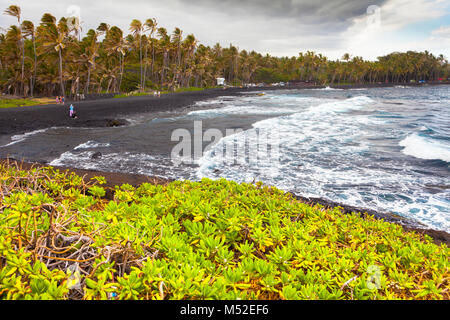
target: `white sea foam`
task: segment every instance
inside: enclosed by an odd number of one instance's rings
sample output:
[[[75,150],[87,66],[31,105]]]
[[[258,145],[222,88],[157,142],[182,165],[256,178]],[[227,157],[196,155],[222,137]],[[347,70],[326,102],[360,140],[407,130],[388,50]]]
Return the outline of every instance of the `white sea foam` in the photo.
[[[236,148],[245,148],[245,146],[258,144],[258,132],[277,132],[273,139],[281,139],[276,141],[271,141],[269,136],[268,144],[273,145],[281,143],[285,149],[293,151],[293,156],[297,158],[296,151],[305,154],[316,153],[315,148],[319,147],[322,153],[330,153],[337,152],[336,142],[347,142],[358,141],[358,136],[365,132],[360,127],[360,122],[368,123],[367,117],[361,116],[354,118],[339,116],[342,112],[360,108],[374,101],[370,98],[362,96],[348,99],[324,103],[318,106],[312,106],[303,111],[288,115],[261,120],[253,124],[253,128],[230,137],[225,137],[198,161],[199,168],[197,173],[198,177],[211,176],[212,171],[224,163],[222,150],[233,138]],[[344,154],[365,150],[368,147],[360,143],[356,143],[352,146],[346,146]],[[334,127],[329,124],[339,117]],[[261,168],[261,162],[258,163],[256,170]],[[317,121],[318,113],[320,113],[321,121]]]
[[[195,117],[196,119],[207,118],[212,118],[220,116],[237,115],[270,115],[291,114],[308,108],[312,105],[321,104],[318,102],[324,99],[320,99],[308,97],[301,97],[297,95],[269,95],[262,97],[256,97],[252,96],[248,97],[243,97],[239,100],[235,101],[227,101],[224,107],[191,111],[184,117]]]
[[[67,151],[67,152],[62,153],[59,157],[53,160],[48,164],[51,166],[61,166],[68,165],[77,164],[83,168],[84,169],[94,169],[94,168],[82,166],[86,163],[85,161],[89,159],[95,153],[91,151],[87,151],[76,153],[72,153],[71,151]]]
[[[324,88],[315,88],[310,90],[315,90],[330,91],[338,91],[343,90],[345,89],[337,88],[333,88],[328,86]]]
[[[431,160],[436,159],[442,160],[450,163],[450,146],[446,144],[438,142],[429,138],[424,137],[415,133],[408,136],[398,143],[401,146],[405,148],[401,151],[405,154],[418,158]]]
[[[230,115],[242,114],[265,115],[277,114],[290,113],[298,112],[298,108],[279,107],[256,107],[251,105],[245,106],[238,106],[230,105],[223,108],[202,110],[198,110],[189,112],[187,116],[204,117],[212,117]]]
[[[139,153],[137,154],[126,152],[122,154],[118,153],[110,153],[104,154],[98,159],[92,159],[92,155],[96,152],[94,151],[74,151],[78,149],[74,149],[73,151],[68,151],[63,153],[57,158],[50,162],[50,166],[68,166],[72,165],[76,167],[80,167],[86,169],[101,169],[108,166],[108,164],[115,163],[115,164],[139,162],[146,161],[150,161],[156,159],[153,156]],[[79,148],[78,150],[84,150]]]
[[[316,107],[311,108],[309,111],[314,113],[341,112],[346,112],[352,110],[357,110],[362,108],[371,103],[374,103],[374,100],[369,97],[365,96],[358,96],[354,97],[344,100],[334,101],[322,104]]]
[[[85,143],[83,143],[75,147],[74,150],[87,149],[95,148],[108,147],[110,146],[110,143],[101,143],[93,141],[88,141]]]
[[[202,101],[198,101],[193,105],[197,106],[210,105],[215,104],[222,103],[225,101],[234,100],[238,98],[234,96],[219,96],[221,97],[206,100]]]
[[[164,177],[166,178],[179,179],[182,171],[186,168],[178,168],[174,166],[171,160],[164,157],[140,153],[123,152],[123,153],[116,152],[108,153],[103,153],[100,158],[92,159],[92,155],[96,152],[82,149],[64,152],[57,158],[50,162],[50,166],[62,166],[78,168],[90,170],[122,172]]]
[[[450,217],[448,213],[448,190],[438,194],[427,194],[418,186],[427,184],[442,185],[443,181],[438,177],[418,174],[412,167],[395,159],[383,159],[383,167],[378,167],[367,161],[367,154],[373,146],[366,138],[374,134],[374,129],[377,137],[387,121],[371,118],[371,113],[351,113],[356,110],[373,111],[378,109],[378,102],[366,96],[360,96],[342,100],[327,101],[318,105],[314,104],[295,113],[271,118],[254,123],[252,129],[222,139],[197,162],[199,166],[193,178],[198,179],[204,177],[215,179],[222,177],[240,182],[262,181],[278,188],[311,197],[319,197],[356,206],[370,208],[386,212],[393,212],[416,219],[429,227],[444,230],[450,230]],[[259,144],[252,136],[256,129],[268,132],[277,132],[280,140],[280,162],[260,161],[253,163],[243,161],[230,165],[224,157],[226,153],[222,152],[234,139],[234,145],[237,149],[249,144]],[[441,156],[446,152],[443,146],[437,147],[433,141],[425,141],[426,147],[434,148],[435,153]],[[278,102],[285,98],[289,99],[294,97],[279,97]]]
[[[5,147],[10,146],[23,141],[29,137],[33,135],[34,135],[45,132],[50,129],[55,129],[53,128],[45,128],[47,129],[42,129],[36,130],[22,134],[17,135],[13,135],[11,138],[11,142],[5,145],[4,145],[0,147]]]

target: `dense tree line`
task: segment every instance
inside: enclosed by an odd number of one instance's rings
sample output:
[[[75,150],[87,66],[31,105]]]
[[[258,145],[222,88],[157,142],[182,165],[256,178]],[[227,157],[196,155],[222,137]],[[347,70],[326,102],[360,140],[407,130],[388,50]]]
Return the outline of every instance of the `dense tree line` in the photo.
[[[223,77],[231,85],[244,85],[250,83],[290,81],[306,81],[322,85],[329,84],[425,81],[450,77],[449,63],[442,55],[436,56],[428,52],[393,53],[380,57],[375,61],[367,61],[360,57],[351,57],[349,53],[337,60],[331,60],[310,50],[295,57],[275,57],[239,49],[235,46],[223,47],[218,43],[212,47],[200,44],[193,34],[184,37],[182,29],[176,28],[171,34],[154,19],[148,19],[144,22],[132,20],[127,36],[119,27],[100,23],[97,29],[91,29],[81,38],[79,22],[75,19],[64,17],[58,20],[48,12],[43,15],[38,26],[22,17],[20,7],[12,5],[3,12],[17,19],[17,23],[0,32],[0,89],[2,93],[26,96],[41,95],[74,95],[83,93],[144,91],[149,89],[172,90],[182,87],[205,87],[214,86],[218,77]]]

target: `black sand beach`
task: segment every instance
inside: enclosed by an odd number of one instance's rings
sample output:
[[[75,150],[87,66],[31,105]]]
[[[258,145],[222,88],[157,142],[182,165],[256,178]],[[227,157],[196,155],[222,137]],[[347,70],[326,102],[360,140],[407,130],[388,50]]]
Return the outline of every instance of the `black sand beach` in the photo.
[[[234,88],[224,89],[211,89],[200,91],[196,91],[164,94],[160,97],[148,96],[144,96],[121,98],[111,98],[94,100],[76,101],[74,102],[68,101],[63,105],[51,104],[47,105],[24,107],[0,109],[0,135],[8,135],[22,133],[46,128],[63,126],[68,127],[109,127],[123,125],[127,123],[126,117],[134,114],[145,113],[168,112],[188,108],[197,101],[203,100],[225,95],[239,95],[243,92],[255,91],[251,89]],[[72,102],[78,117],[77,119],[69,118],[69,107]]]
[[[227,96],[240,95],[257,91],[315,88],[324,88],[326,86],[307,84],[284,87],[271,87],[229,88],[225,90],[221,88],[208,89],[200,91],[195,91],[164,94],[160,97],[144,96],[121,98],[110,98],[80,101],[66,101],[65,105],[52,104],[36,106],[0,109],[0,135],[9,135],[23,133],[53,127],[113,127],[127,124],[126,116],[142,113],[151,113],[189,110],[195,102],[226,95]],[[387,83],[383,84],[349,85],[331,86],[335,88],[347,89],[356,88],[389,87],[400,85],[418,86],[418,84],[395,84]],[[78,119],[68,118],[70,103],[74,104]],[[427,85],[439,85],[449,83],[428,83]]]

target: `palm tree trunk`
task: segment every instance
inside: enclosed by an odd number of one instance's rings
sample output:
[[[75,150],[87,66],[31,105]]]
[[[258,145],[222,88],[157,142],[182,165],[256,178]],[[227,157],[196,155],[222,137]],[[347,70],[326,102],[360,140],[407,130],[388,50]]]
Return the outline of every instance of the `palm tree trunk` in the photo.
[[[34,57],[34,66],[32,82],[31,87],[31,97],[33,97],[34,91],[34,87],[37,77],[37,62],[36,45],[34,35],[32,41],[33,39]]]
[[[124,69],[124,62],[125,58],[123,54],[121,56],[121,66],[120,77],[118,86],[118,90],[120,93],[122,81],[123,77]]]
[[[79,95],[79,76],[77,73],[76,86],[76,95],[75,95],[78,99]]]
[[[24,63],[25,57],[24,46],[25,42],[23,38],[22,39],[22,58],[21,75],[21,92],[23,96],[25,93],[25,89],[24,72]],[[21,29],[22,31],[22,28]]]
[[[145,45],[145,56],[144,60],[145,60],[144,66],[143,81],[143,90],[145,91],[146,78],[147,68],[147,59],[148,55],[147,50],[148,52],[147,47],[147,45]]]
[[[113,78],[109,78],[111,79],[109,80],[107,88],[106,93],[110,93],[109,92]]]
[[[154,50],[154,45],[152,40],[152,57],[151,68],[152,80],[153,82],[154,72],[154,61],[155,57]]]
[[[140,55],[140,91],[142,91],[143,87],[143,76],[142,59],[142,50],[141,35],[139,35],[139,39]]]
[[[61,47],[59,50],[59,64],[60,80],[61,92],[61,96],[64,96],[65,94],[64,84],[63,81],[63,70],[62,65],[63,67],[62,60]]]
[[[165,73],[166,63],[167,55],[166,51],[164,51],[163,62],[163,67],[161,71],[161,90],[163,87],[164,83]]]
[[[85,90],[85,94],[89,94],[90,79],[91,71],[91,65],[89,65],[88,69],[87,82],[86,80]]]

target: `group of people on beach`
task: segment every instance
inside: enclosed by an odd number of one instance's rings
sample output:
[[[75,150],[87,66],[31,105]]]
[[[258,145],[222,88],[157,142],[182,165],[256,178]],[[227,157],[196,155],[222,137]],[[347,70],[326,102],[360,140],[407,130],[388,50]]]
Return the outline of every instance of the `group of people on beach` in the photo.
[[[63,104],[64,106],[65,101],[65,97],[63,96],[56,96],[56,103],[59,104]]]
[[[77,118],[76,112],[73,105],[74,104],[70,104],[69,111],[69,117],[74,119]],[[65,103],[65,97],[63,96],[57,96],[56,99],[56,103],[64,105]]]

